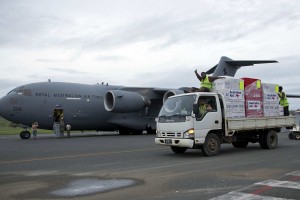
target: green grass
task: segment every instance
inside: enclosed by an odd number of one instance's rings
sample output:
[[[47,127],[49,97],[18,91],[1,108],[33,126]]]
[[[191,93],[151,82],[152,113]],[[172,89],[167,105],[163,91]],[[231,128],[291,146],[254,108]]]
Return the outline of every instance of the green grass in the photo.
[[[11,122],[1,117],[0,118],[0,135],[19,135],[21,131],[25,130],[24,129],[20,127],[16,127],[16,128],[10,126]],[[51,130],[47,130],[39,129],[38,132],[38,134],[47,134],[51,133],[52,135],[53,131]]]

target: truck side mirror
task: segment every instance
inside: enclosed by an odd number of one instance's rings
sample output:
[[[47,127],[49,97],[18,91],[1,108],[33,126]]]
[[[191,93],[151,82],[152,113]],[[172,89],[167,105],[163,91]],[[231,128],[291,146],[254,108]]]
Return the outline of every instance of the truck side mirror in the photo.
[[[196,115],[194,116],[199,116],[199,109],[198,104],[193,104],[193,113]]]

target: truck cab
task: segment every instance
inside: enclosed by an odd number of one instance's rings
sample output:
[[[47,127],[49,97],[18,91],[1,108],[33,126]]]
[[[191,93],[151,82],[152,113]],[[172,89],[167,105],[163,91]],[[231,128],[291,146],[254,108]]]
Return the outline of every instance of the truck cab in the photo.
[[[209,132],[221,132],[222,128],[225,124],[222,116],[223,104],[219,102],[222,101],[217,93],[208,93],[203,92],[199,93],[193,93],[173,96],[168,98],[164,104],[159,114],[157,121],[157,136],[155,140],[155,144],[167,145],[171,146],[171,148],[175,153],[184,152],[188,148],[195,148],[200,147],[204,144],[206,137]]]

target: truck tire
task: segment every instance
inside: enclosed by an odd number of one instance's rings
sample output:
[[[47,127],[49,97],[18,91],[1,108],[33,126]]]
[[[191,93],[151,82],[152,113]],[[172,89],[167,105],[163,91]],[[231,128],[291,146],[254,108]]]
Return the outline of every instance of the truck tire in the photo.
[[[294,139],[294,137],[293,132],[290,132],[288,136],[290,140],[291,138],[291,140]]]
[[[263,133],[261,138],[259,142],[262,149],[273,149],[277,147],[278,143],[278,137],[276,132],[272,130],[271,131]]]
[[[236,148],[246,148],[247,147],[249,142],[247,141],[242,141],[238,142],[233,142],[232,145]]]
[[[31,135],[29,131],[21,131],[20,134],[20,138],[23,139],[29,139]]]
[[[294,138],[297,140],[300,140],[300,133],[297,133]]]
[[[221,145],[220,139],[217,134],[213,133],[211,133],[206,136],[205,141],[202,147],[202,151],[204,155],[209,157],[211,156],[215,156],[219,153]]]
[[[179,147],[171,146],[171,149],[174,153],[179,154],[186,153],[184,152],[188,149],[184,147]]]

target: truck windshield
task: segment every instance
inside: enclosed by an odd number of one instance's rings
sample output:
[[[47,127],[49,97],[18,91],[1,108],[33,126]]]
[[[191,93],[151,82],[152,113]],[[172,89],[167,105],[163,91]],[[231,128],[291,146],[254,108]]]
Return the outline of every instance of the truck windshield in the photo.
[[[165,102],[159,113],[159,117],[164,117],[183,116],[190,116],[192,112],[193,106],[194,103],[196,99],[196,95],[192,94],[193,95],[188,95],[173,97],[168,98]]]

